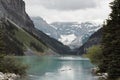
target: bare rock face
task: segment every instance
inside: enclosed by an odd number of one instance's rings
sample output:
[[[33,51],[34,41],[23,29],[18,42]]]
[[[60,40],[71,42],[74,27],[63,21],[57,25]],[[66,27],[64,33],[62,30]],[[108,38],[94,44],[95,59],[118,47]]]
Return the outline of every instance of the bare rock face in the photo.
[[[13,21],[18,25],[21,27],[22,27],[28,30],[32,29],[34,26],[33,22],[32,21],[29,17],[25,11],[25,4],[23,0],[0,0],[0,17],[6,17]]]

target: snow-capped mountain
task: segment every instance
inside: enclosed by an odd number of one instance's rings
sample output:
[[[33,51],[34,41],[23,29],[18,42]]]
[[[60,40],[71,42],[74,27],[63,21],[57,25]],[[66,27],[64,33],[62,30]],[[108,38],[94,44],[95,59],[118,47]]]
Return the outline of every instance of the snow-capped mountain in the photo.
[[[72,48],[76,48],[80,46],[84,43],[85,43],[88,38],[95,32],[99,29],[100,29],[101,26],[97,24],[89,22],[80,23],[74,22],[55,22],[51,24],[51,25],[56,27],[57,29],[57,34],[61,35],[60,36],[58,40],[65,44],[66,45],[70,46]]]
[[[85,43],[90,36],[99,29],[102,27],[98,24],[97,24],[90,22],[76,23],[78,22],[56,22],[49,24],[41,18],[39,17],[36,17],[32,18],[32,19],[35,25],[35,27],[42,31],[51,37],[55,38],[56,39],[64,44],[69,46],[69,47],[73,49],[76,48],[80,47],[83,43]]]

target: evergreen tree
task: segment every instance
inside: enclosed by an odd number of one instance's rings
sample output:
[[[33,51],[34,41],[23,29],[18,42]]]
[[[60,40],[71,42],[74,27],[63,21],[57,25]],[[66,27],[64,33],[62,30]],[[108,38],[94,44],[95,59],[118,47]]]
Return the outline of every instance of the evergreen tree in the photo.
[[[120,0],[114,0],[110,5],[110,6],[112,10],[111,14],[110,14],[109,18],[106,22],[106,23],[103,28],[103,40],[102,38],[103,51],[102,55],[103,59],[101,60],[101,64],[99,66],[102,72],[108,72],[109,76],[109,78],[113,78],[114,79],[120,77]]]

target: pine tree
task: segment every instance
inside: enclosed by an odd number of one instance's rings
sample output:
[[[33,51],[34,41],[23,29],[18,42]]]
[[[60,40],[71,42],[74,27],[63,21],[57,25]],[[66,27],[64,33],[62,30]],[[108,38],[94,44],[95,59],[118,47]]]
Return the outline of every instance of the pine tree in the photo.
[[[120,77],[120,0],[114,0],[110,5],[112,6],[110,6],[112,10],[112,11],[110,15],[108,21],[107,19],[106,23],[103,28],[103,36],[102,40],[103,50],[103,54],[102,52],[103,59],[101,60],[101,64],[99,66],[102,72],[108,72],[109,76],[109,78],[113,78],[114,79]]]

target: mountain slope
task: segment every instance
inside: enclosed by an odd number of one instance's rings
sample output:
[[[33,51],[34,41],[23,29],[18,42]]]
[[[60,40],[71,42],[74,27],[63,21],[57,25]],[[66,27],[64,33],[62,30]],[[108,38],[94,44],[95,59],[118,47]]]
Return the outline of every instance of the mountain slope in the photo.
[[[91,36],[90,37],[87,41],[87,42],[82,45],[78,50],[77,54],[81,55],[85,53],[86,53],[87,49],[93,46],[94,45],[99,45],[101,43],[102,35],[102,28],[100,29]]]
[[[7,36],[5,38],[5,43],[9,43],[5,45],[7,46],[6,50],[7,51],[9,52],[5,52],[8,53],[9,53],[17,55],[24,55],[24,51],[28,51],[28,49],[34,52],[33,55],[36,53],[38,55],[44,55],[46,50],[48,50],[47,46],[42,42],[37,39],[33,36],[28,33],[21,28],[19,28],[15,25],[10,22],[5,20],[6,19],[2,19],[1,24],[3,26],[0,26],[5,28],[3,30],[5,34],[3,35]],[[14,47],[16,46],[20,49],[19,50],[18,52],[17,50],[19,49],[15,49]],[[13,48],[13,52],[10,52],[10,50]],[[40,49],[37,49],[38,48]]]
[[[48,24],[47,22],[40,17],[31,17],[31,20],[32,18],[34,25],[35,23],[35,28],[39,29],[40,30],[46,34],[51,37],[54,36],[55,39],[59,38],[58,37],[56,29]]]
[[[29,46],[29,43],[30,41],[29,40],[33,40],[32,37],[36,38],[34,39],[35,40],[35,42],[38,40],[38,41],[40,41],[35,44],[31,43],[31,45],[33,45],[35,47],[39,49],[39,47],[38,46],[36,47],[37,43],[42,42],[42,43],[45,43],[43,45],[46,44],[47,47],[49,48],[49,50],[53,50],[51,52],[55,52],[60,54],[69,54],[70,50],[67,46],[64,46],[63,44],[54,39],[49,37],[49,36],[48,36],[34,27],[34,25],[31,19],[29,17],[25,11],[25,4],[23,0],[0,0],[0,12],[2,13],[0,14],[0,18],[4,18],[9,21],[10,23],[15,24],[15,25],[20,30],[17,32],[17,31],[15,33],[18,34],[16,36],[20,40],[25,43],[25,45]],[[25,36],[23,36],[24,33],[28,36],[27,38]],[[28,36],[28,32],[30,36]],[[23,39],[26,38],[26,40]],[[31,38],[30,36],[32,36]],[[35,39],[37,39],[37,40],[35,40]],[[23,30],[21,31],[21,30]],[[24,31],[22,32],[22,31]],[[48,54],[46,53],[46,54]],[[27,33],[27,34],[26,33]],[[21,34],[22,34],[22,35]],[[28,37],[29,37],[29,38]],[[52,53],[51,54],[52,54]]]

